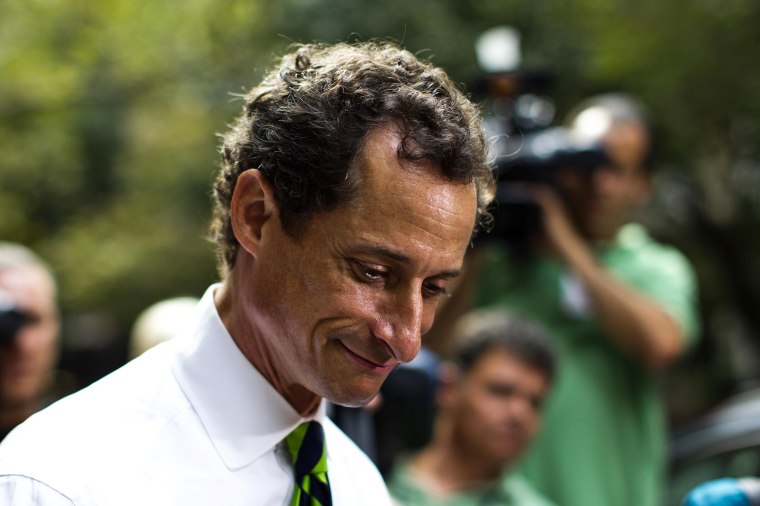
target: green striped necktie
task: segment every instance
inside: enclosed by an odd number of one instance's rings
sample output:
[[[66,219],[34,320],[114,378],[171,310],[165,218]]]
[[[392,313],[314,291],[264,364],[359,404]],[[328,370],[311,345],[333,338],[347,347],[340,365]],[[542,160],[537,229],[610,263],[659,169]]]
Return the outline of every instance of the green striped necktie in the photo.
[[[309,421],[301,424],[288,435],[285,440],[292,459],[294,469],[295,487],[290,506],[332,506],[331,496],[327,472],[327,461],[324,431],[321,425],[315,421]]]

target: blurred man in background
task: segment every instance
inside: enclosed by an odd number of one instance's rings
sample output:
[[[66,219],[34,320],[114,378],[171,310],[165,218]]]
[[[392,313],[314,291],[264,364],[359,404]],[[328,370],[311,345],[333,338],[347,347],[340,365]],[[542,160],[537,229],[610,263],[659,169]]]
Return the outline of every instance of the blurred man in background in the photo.
[[[429,445],[408,460],[402,458],[390,478],[390,490],[395,500],[403,506],[431,506],[435,505],[468,506],[510,505],[519,506],[546,506],[550,504],[515,472],[515,467],[539,429],[542,407],[555,373],[554,354],[544,334],[535,326],[499,310],[480,310],[464,316],[451,333],[457,342],[451,361],[445,362],[440,369],[440,380],[436,396],[438,408],[432,440]]]
[[[44,394],[57,359],[60,322],[56,299],[56,284],[51,271],[45,262],[31,250],[19,244],[0,242],[0,441],[4,438],[13,428],[42,407]]]
[[[484,245],[469,258],[469,276],[462,283],[455,298],[441,315],[450,318],[467,306],[498,305],[540,322],[555,341],[562,368],[546,412],[544,429],[526,458],[524,472],[549,498],[564,506],[650,506],[659,504],[665,454],[665,425],[656,385],[656,373],[673,363],[697,335],[695,279],[688,261],[676,250],[653,241],[641,225],[629,223],[650,194],[652,136],[642,107],[628,96],[612,94],[592,98],[580,105],[569,119],[569,133],[602,144],[607,159],[592,172],[563,167],[554,168],[553,185],[529,185],[524,191],[540,210],[540,226],[530,240],[530,251],[515,252],[507,242]],[[446,321],[437,321],[445,330]]]

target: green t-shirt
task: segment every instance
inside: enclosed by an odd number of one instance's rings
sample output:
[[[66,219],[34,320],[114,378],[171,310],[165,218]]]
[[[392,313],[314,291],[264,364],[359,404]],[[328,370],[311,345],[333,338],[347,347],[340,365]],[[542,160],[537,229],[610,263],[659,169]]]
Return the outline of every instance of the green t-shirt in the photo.
[[[581,283],[557,260],[547,257],[533,258],[530,262],[511,260],[504,245],[487,249],[476,295],[476,306],[497,305],[540,323],[554,340],[559,359],[559,372],[544,411],[543,425],[537,439],[524,460],[522,470],[539,491],[562,506],[654,506],[660,503],[665,451],[665,427],[654,375],[614,347],[593,318],[592,309]],[[611,244],[596,249],[597,258],[609,272],[661,305],[679,324],[690,342],[694,340],[698,331],[694,275],[688,261],[675,249],[654,242],[640,225],[631,224],[624,227]]]
[[[394,501],[400,506],[552,506],[554,505],[533,489],[531,485],[523,478],[515,473],[506,474],[501,480],[481,486],[441,497],[429,495],[415,479],[413,474],[409,469],[407,460],[403,459],[395,466],[389,478],[388,486]]]

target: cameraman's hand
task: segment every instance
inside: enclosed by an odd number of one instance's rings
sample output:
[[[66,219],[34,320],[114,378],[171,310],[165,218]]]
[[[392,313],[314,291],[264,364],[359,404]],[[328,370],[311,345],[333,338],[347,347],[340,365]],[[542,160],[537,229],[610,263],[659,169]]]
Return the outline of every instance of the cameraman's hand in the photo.
[[[680,330],[674,319],[655,303],[621,280],[611,275],[594,255],[591,248],[576,230],[569,217],[564,205],[555,191],[547,187],[536,186],[526,190],[542,210],[542,222],[547,245],[581,281],[591,301],[595,318],[606,331],[613,342],[619,349],[653,369],[661,369],[674,361],[685,346]]]
[[[571,221],[564,205],[556,191],[545,185],[527,185],[524,189],[527,195],[534,200],[541,210],[541,217],[546,246],[554,253],[567,262],[572,263],[572,259],[588,248]]]

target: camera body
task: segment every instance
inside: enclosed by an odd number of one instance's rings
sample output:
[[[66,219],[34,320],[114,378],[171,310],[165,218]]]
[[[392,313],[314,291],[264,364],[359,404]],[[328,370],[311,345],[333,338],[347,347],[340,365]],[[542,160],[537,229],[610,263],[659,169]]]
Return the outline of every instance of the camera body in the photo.
[[[494,227],[488,237],[479,237],[478,241],[494,238],[506,240],[509,245],[521,250],[529,247],[531,240],[540,230],[540,208],[530,198],[524,188],[526,184],[542,184],[558,189],[557,174],[565,170],[577,170],[589,176],[608,160],[601,145],[580,137],[570,130],[552,125],[556,110],[554,102],[545,95],[556,83],[558,75],[549,69],[525,67],[522,62],[520,33],[513,27],[504,25],[492,28],[480,34],[475,46],[479,64],[484,73],[473,88],[484,93],[489,112],[484,119],[487,133],[492,141],[490,148],[497,184],[494,214]]]
[[[608,160],[605,150],[598,142],[592,142],[582,139],[564,127],[547,127],[525,133],[496,133],[493,144],[494,172],[497,185],[494,213],[494,227],[490,235],[495,238],[500,239],[517,248],[527,248],[532,238],[540,229],[540,209],[525,191],[525,185],[546,185],[556,189],[561,196],[562,192],[557,183],[557,177],[560,171],[568,170],[577,171],[588,177]]]
[[[5,294],[0,291],[0,346],[4,346],[12,343],[19,331],[28,320],[28,315],[20,308],[15,305],[9,297],[5,296]]]

